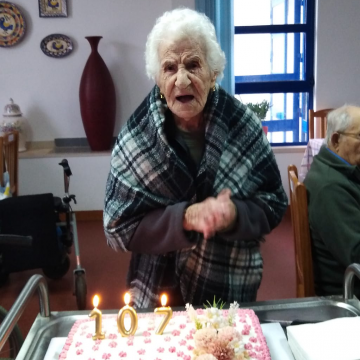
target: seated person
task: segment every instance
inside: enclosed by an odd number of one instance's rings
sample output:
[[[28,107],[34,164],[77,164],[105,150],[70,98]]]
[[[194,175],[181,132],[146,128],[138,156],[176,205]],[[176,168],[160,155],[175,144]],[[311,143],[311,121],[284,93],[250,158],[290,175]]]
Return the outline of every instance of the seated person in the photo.
[[[128,277],[128,285],[135,307],[142,308],[157,306],[162,292],[168,293],[173,307],[187,304],[201,305],[215,297],[229,303],[255,301],[263,270],[260,246],[263,236],[271,231],[281,220],[287,205],[287,200],[273,152],[259,121],[252,111],[216,84],[216,79],[222,77],[226,59],[217,41],[214,27],[206,16],[189,9],[176,9],[160,17],[148,37],[146,48],[146,67],[148,74],[157,84],[121,130],[112,153],[111,168],[107,183],[104,216],[104,226],[108,244],[116,250],[133,251]]]
[[[343,283],[346,267],[355,262],[360,262],[360,114],[360,107],[346,105],[329,113],[326,138],[324,143],[314,160],[304,182],[308,192],[308,204],[310,229],[313,247],[313,255],[315,291],[318,296],[343,294]],[[355,295],[360,299],[360,284],[356,282],[354,291]]]

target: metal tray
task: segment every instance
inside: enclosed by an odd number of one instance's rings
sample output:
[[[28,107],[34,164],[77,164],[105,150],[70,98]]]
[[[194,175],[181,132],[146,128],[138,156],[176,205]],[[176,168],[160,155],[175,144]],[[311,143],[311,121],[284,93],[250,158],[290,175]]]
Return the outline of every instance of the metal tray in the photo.
[[[314,297],[316,298],[292,299],[241,304],[241,308],[249,308],[253,309],[259,318],[261,323],[274,322],[279,322],[283,328],[294,323],[311,323],[323,321],[341,317],[352,317],[360,315],[360,305],[358,299],[350,300],[346,303],[335,297],[323,298]],[[39,313],[16,359],[17,360],[43,359],[49,346],[51,339],[55,337],[66,337],[75,321],[88,316],[89,311],[76,311],[72,312],[52,312],[50,317],[42,317]],[[118,310],[104,310],[102,314],[117,314]],[[179,308],[173,310],[184,310]],[[145,310],[138,312],[147,312]]]

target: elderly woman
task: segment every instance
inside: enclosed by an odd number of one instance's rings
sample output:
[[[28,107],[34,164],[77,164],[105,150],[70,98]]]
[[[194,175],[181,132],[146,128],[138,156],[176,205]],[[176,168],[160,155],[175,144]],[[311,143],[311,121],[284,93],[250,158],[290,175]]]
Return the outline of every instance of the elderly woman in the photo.
[[[128,121],[119,135],[112,154],[111,169],[107,182],[104,217],[104,226],[108,243],[114,250],[133,251],[127,280],[135,307],[154,307],[163,291],[167,293],[173,306],[188,303],[201,304],[216,297],[228,302],[237,301],[254,301],[261,281],[263,267],[259,247],[264,235],[270,232],[280,221],[288,204],[273,153],[256,116],[245,106],[216,84],[216,80],[223,76],[225,57],[217,41],[214,27],[206,16],[189,9],[177,9],[160,16],[148,37],[146,47],[146,68],[148,76],[155,80],[156,85]]]

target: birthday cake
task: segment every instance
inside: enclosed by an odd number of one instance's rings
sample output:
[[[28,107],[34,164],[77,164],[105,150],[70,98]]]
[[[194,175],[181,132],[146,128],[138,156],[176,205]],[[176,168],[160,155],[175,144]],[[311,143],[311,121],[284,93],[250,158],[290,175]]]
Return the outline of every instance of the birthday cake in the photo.
[[[187,311],[179,312],[174,312],[162,335],[155,334],[158,323],[162,320],[162,316],[152,313],[138,314],[138,327],[134,336],[124,337],[118,332],[117,321],[117,315],[102,315],[102,329],[105,334],[105,338],[101,340],[92,340],[95,328],[94,319],[88,318],[76,321],[69,334],[59,359],[98,360],[110,359],[153,360],[271,360],[270,354],[258,319],[253,310],[249,309],[238,309],[237,303],[230,305],[230,310],[222,310],[212,307],[205,309],[194,310],[191,305],[187,305]]]

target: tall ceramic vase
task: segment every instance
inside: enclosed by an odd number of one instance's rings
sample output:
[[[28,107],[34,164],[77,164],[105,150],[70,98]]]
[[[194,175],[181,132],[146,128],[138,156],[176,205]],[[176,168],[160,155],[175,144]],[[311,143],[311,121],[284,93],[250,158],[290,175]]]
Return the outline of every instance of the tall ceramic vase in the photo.
[[[111,149],[115,121],[116,103],[115,88],[109,71],[104,61],[98,52],[98,45],[102,36],[90,36],[85,38],[89,41],[91,48],[91,53],[86,64],[81,78],[79,95],[80,99],[80,108],[84,128],[90,147],[92,151],[102,151]]]

